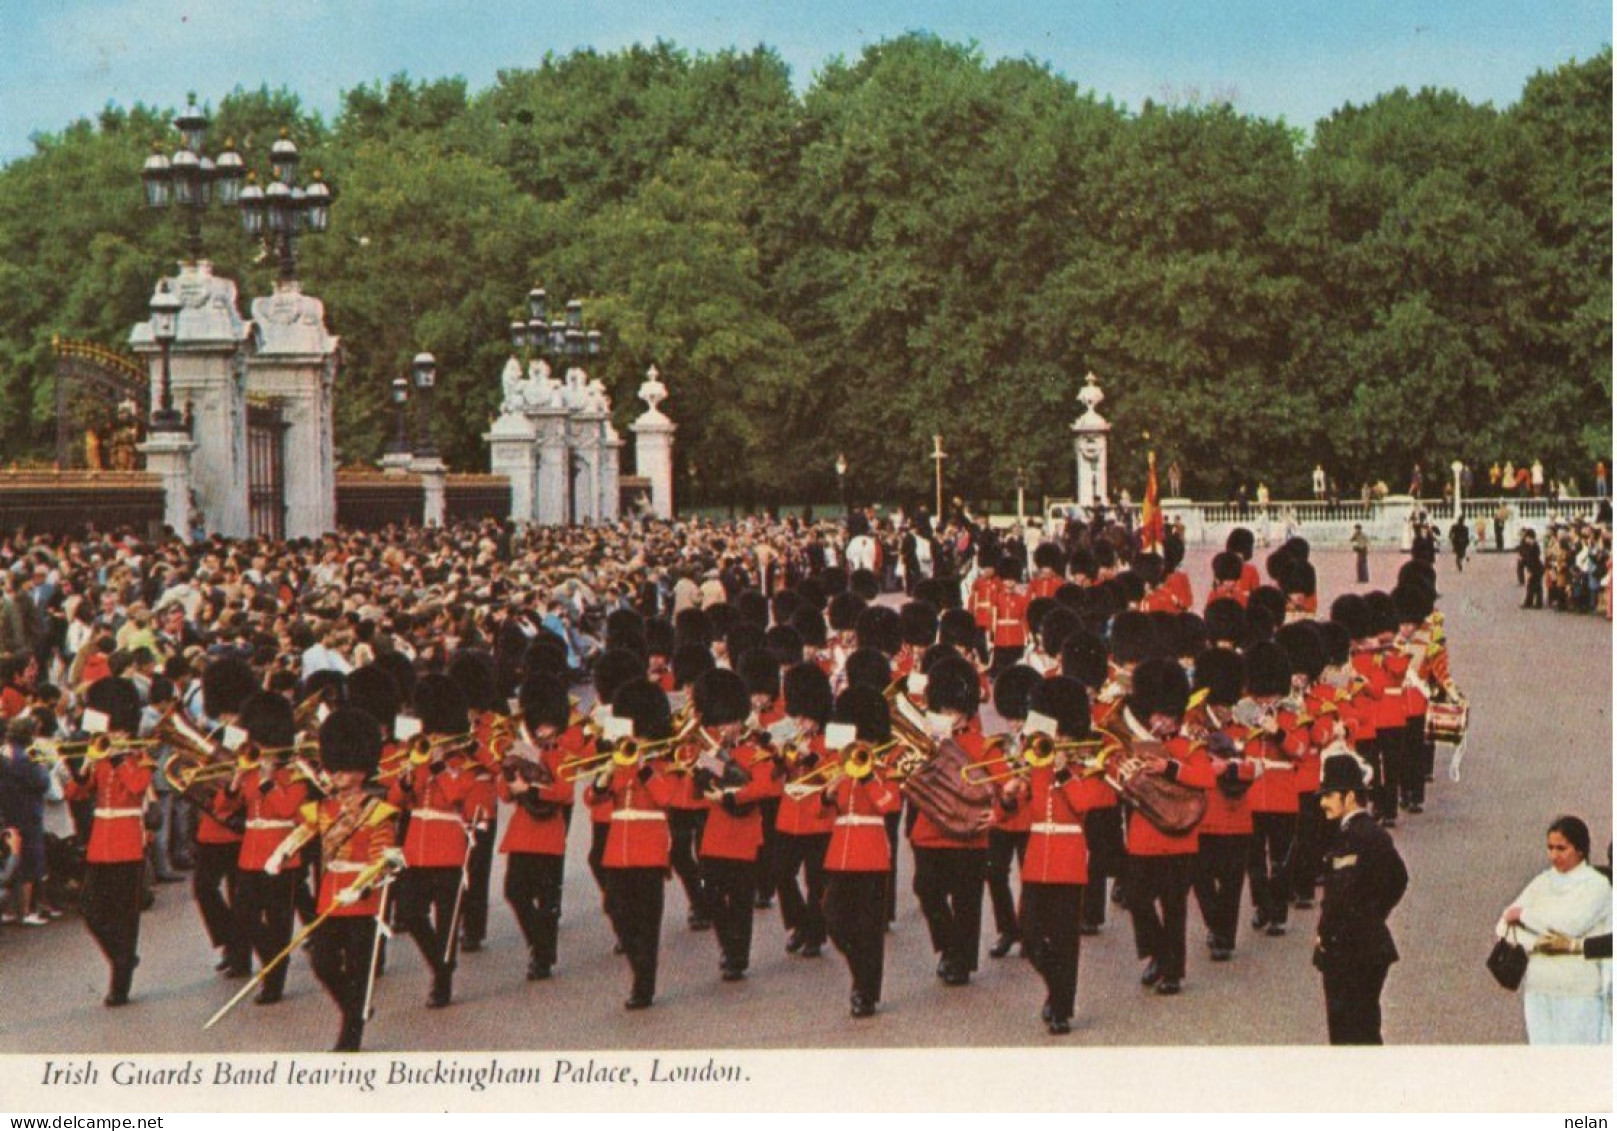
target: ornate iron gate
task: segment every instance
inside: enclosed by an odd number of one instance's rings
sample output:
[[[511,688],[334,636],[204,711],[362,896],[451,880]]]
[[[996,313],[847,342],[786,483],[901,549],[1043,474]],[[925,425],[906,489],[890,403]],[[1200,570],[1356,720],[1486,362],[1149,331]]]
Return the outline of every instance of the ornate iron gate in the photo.
[[[55,409],[56,423],[55,462],[58,470],[115,467],[112,451],[120,427],[134,430],[138,439],[139,423],[146,416],[148,399],[145,368],[137,361],[92,342],[53,337],[52,346],[55,357]],[[134,458],[132,441],[125,445],[130,460]]]
[[[284,439],[288,427],[278,403],[249,403],[247,410],[247,450],[248,458],[249,522],[251,535],[256,538],[284,539],[286,526]]]

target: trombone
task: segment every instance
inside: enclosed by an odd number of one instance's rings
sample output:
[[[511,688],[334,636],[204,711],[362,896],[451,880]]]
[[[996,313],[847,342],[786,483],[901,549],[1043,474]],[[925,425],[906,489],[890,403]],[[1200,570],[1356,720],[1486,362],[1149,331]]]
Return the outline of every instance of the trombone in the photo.
[[[107,734],[99,734],[87,740],[61,740],[37,739],[27,749],[29,760],[38,763],[51,763],[83,759],[88,764],[96,762],[114,754],[129,750],[147,750],[161,744],[154,738],[132,738]]]
[[[381,760],[375,780],[379,782],[389,782],[400,778],[429,763],[441,760],[454,753],[466,751],[477,744],[476,732],[467,731],[456,734],[432,736],[419,734],[406,745],[397,748]]]
[[[840,759],[830,759],[814,767],[783,787],[786,795],[795,801],[800,801],[837,784],[844,778],[862,782],[875,773],[884,756],[899,747],[899,741],[895,739],[878,745],[860,741],[849,744]]]
[[[1034,769],[1044,768],[1052,764],[1057,754],[1072,754],[1081,751],[1102,749],[1106,744],[1106,739],[1093,739],[1061,741],[1044,734],[1024,736],[1017,750],[1004,754],[1004,768],[995,771],[990,762],[968,763],[961,767],[961,779],[967,785],[990,785],[1029,777]]]

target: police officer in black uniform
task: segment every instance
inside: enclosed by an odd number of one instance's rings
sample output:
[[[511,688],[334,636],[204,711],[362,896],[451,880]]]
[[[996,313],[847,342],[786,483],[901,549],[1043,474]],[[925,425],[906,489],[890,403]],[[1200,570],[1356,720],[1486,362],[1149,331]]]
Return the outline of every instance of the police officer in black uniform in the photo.
[[[1362,807],[1368,792],[1368,766],[1353,754],[1338,754],[1324,760],[1319,802],[1327,821],[1337,826],[1325,858],[1324,894],[1313,962],[1323,976],[1330,1044],[1382,1044],[1380,995],[1391,965],[1399,957],[1386,920],[1407,889],[1408,872],[1388,832]]]

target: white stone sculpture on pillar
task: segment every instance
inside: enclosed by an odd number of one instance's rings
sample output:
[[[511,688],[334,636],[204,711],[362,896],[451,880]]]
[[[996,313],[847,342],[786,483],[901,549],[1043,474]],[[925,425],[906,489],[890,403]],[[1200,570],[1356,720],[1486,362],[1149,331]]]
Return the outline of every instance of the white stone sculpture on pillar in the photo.
[[[1094,374],[1086,373],[1085,386],[1076,397],[1086,410],[1070,427],[1075,437],[1076,501],[1080,509],[1105,504],[1109,501],[1107,474],[1108,435],[1112,426],[1096,411],[1105,398]]]
[[[247,362],[252,328],[238,313],[236,283],[214,275],[209,261],[182,264],[179,275],[168,282],[180,301],[174,342],[170,348],[170,397],[175,409],[191,416],[189,473],[207,531],[243,539],[250,534],[248,500],[249,479],[246,446],[246,402]],[[135,324],[129,337],[132,350],[148,358],[154,397],[161,384],[161,349],[152,334],[149,321]],[[173,463],[173,453],[158,452],[159,462]],[[178,514],[178,504],[171,502],[169,508]]]
[[[636,472],[650,481],[652,512],[660,519],[671,520],[674,513],[672,493],[673,471],[672,451],[674,434],[678,427],[658,407],[669,395],[656,366],[651,366],[636,396],[647,405],[647,410],[629,427],[636,437]]]
[[[279,403],[287,426],[284,437],[285,533],[288,538],[315,538],[336,529],[336,482],[333,393],[339,362],[339,341],[326,330],[322,301],[304,294],[296,280],[277,281],[274,295],[255,299],[252,304],[257,348],[248,365],[248,395]]]

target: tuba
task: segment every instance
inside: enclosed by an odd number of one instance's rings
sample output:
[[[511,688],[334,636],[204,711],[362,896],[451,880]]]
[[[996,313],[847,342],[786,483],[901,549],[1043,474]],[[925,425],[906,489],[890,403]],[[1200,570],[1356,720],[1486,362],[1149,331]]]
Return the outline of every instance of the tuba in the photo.
[[[1163,776],[1144,772],[1144,758],[1161,754],[1164,748],[1161,742],[1135,737],[1124,714],[1126,708],[1121,700],[1096,728],[1107,741],[1104,779],[1130,807],[1137,811],[1159,831],[1168,836],[1182,836],[1193,830],[1200,821],[1207,807],[1206,791],[1171,780]]]

